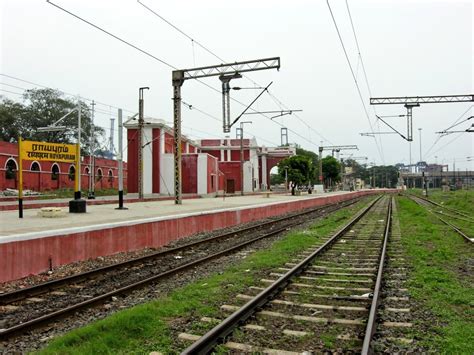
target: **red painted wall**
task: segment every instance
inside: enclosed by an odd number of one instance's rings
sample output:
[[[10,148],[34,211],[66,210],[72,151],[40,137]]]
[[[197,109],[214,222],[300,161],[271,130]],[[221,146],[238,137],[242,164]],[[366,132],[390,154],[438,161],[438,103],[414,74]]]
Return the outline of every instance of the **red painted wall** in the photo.
[[[60,188],[75,188],[74,179],[69,176],[69,169],[73,166],[75,170],[75,164],[50,161],[37,161],[40,171],[31,171],[33,160],[23,160],[23,188],[36,191],[45,191],[54,190]],[[110,188],[118,188],[118,162],[115,160],[100,158],[95,158],[95,189]],[[7,179],[6,169],[5,169],[7,161],[13,159],[18,167],[17,144],[14,143],[0,142],[0,191],[9,188],[18,188],[18,174],[16,173],[14,179]],[[82,157],[81,168],[81,187],[82,191],[88,190],[90,176],[86,172],[89,168],[89,156]],[[57,165],[59,169],[58,179],[53,180],[52,169],[53,165]],[[124,163],[124,183],[126,186],[127,180],[127,163]],[[99,171],[102,171],[102,179],[99,179]]]
[[[208,155],[207,158],[207,192],[210,193],[214,193],[218,191],[218,181],[217,168],[218,162],[216,158],[212,156]]]
[[[182,193],[197,193],[197,162],[198,154],[182,154]]]
[[[138,150],[138,139],[137,135],[138,129],[127,129],[127,138],[128,144],[127,148],[128,152],[128,160],[127,158],[128,165],[128,169],[129,173],[127,187],[129,193],[138,193],[138,156],[137,158]]]
[[[298,200],[269,206],[257,206],[236,210],[217,212],[211,212],[178,218],[172,216],[168,219],[126,226],[74,233],[62,236],[55,236],[0,244],[0,282],[9,281],[48,270],[50,255],[54,267],[65,264],[111,254],[142,249],[148,247],[159,247],[193,234],[232,226],[307,208],[320,206],[378,192],[374,191],[363,191],[331,196]]]
[[[218,166],[220,171],[224,174],[224,184],[225,184],[227,180],[232,179],[234,180],[235,191],[241,191],[240,170],[240,162],[219,162]]]
[[[152,193],[160,193],[160,129],[154,127],[152,130],[152,162],[153,166],[152,171]]]
[[[221,144],[221,140],[219,139],[204,139],[202,140],[201,141],[201,146],[219,146]]]

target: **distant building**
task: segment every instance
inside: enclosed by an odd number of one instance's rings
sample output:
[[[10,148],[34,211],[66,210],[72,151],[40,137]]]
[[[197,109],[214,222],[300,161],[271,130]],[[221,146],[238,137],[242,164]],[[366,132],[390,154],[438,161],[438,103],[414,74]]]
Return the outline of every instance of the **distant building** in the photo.
[[[28,160],[23,159],[23,188],[35,191],[45,191],[66,188],[74,189],[75,171],[75,164],[65,163],[61,162]],[[0,191],[8,189],[18,189],[18,143],[0,142]],[[116,160],[101,158],[95,158],[94,172],[95,178],[94,184],[96,189],[118,188],[118,163]],[[89,156],[83,156],[81,159],[81,188],[83,191],[88,190],[91,177],[90,173],[92,168],[89,163]],[[124,185],[127,181],[127,164],[124,162]]]
[[[265,190],[269,188],[269,173],[271,168],[277,165],[280,160],[295,154],[295,148],[269,148],[258,145],[255,138],[242,140],[243,164],[241,164],[240,145],[240,139],[205,139],[194,141],[182,135],[182,194],[214,195],[221,192],[233,193],[243,191],[247,193],[254,191]],[[166,125],[165,121],[157,119],[147,119],[147,123],[143,129],[143,182],[144,194],[157,193],[161,194],[174,195],[174,141],[172,128]],[[128,192],[138,192],[138,122],[126,123],[128,142]],[[243,177],[241,180],[241,165],[243,169]]]

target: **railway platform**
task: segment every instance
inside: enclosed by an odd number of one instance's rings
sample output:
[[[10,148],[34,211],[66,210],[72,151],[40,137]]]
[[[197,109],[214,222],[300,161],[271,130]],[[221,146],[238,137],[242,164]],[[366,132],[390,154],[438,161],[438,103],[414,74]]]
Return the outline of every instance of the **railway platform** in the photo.
[[[291,196],[275,194],[268,198],[261,195],[191,199],[183,200],[182,205],[175,205],[173,200],[138,202],[127,204],[128,210],[115,210],[116,204],[89,205],[86,214],[69,214],[56,218],[45,218],[38,216],[39,209],[25,209],[23,219],[18,219],[18,211],[0,211],[0,282],[12,280],[46,271],[51,267],[112,254],[142,249],[148,247],[160,247],[178,239],[198,233],[232,226],[307,208],[339,202],[360,196],[382,192],[378,190],[365,190],[355,192],[336,192],[314,195]]]

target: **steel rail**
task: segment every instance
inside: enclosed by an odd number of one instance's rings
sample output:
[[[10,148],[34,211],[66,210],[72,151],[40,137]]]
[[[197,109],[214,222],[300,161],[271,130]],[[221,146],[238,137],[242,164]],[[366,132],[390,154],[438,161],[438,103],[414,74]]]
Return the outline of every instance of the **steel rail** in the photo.
[[[444,206],[436,202],[424,197],[413,195],[414,196],[422,200],[430,203],[441,208],[446,209],[446,210],[464,217],[469,219],[474,222],[474,218],[464,213],[457,210],[453,209],[449,207]]]
[[[470,243],[474,243],[474,238],[470,237],[466,234],[458,227],[442,218],[436,214],[431,210],[427,207],[427,211],[431,213],[438,219],[442,222],[450,227],[457,233]],[[409,198],[420,206],[421,206],[420,202],[416,201],[416,199],[419,199],[423,201],[426,201],[426,199],[419,198],[418,196],[407,195]]]
[[[382,284],[383,275],[383,271],[385,263],[386,254],[388,241],[391,230],[392,211],[393,197],[390,200],[387,212],[386,221],[383,244],[380,257],[376,281],[375,285],[368,319],[366,327],[362,350],[361,353],[363,355],[367,355],[373,351],[371,345],[371,341],[376,329],[377,313],[380,302],[380,296]]]
[[[116,263],[62,278],[50,281],[22,289],[0,294],[0,305],[4,305],[30,297],[40,295],[68,284],[82,282],[104,273],[120,268],[130,266],[135,264],[167,255],[213,241],[264,227],[273,224],[304,215],[317,212],[321,210],[336,206],[341,203],[332,204],[301,212],[292,215],[261,223],[257,225],[247,227],[237,230],[220,234],[212,237],[186,244],[181,246],[160,251],[147,255],[121,262]],[[361,198],[354,198],[341,205],[340,208],[346,207],[358,202]]]
[[[289,284],[290,279],[300,274],[313,259],[323,252],[345,233],[367,213],[382,197],[381,196],[372,202],[315,251],[269,286],[262,291],[243,306],[233,313],[219,324],[205,334],[181,353],[182,355],[193,354],[207,354],[218,344],[234,330],[234,328],[245,321]]]
[[[300,222],[296,222],[290,225],[280,228],[226,249],[179,266],[161,273],[147,278],[87,300],[61,309],[30,320],[6,329],[0,330],[0,339],[5,339],[24,330],[29,329],[52,320],[66,315],[101,302],[111,297],[127,292],[163,278],[168,277],[201,264],[230,253],[242,248],[262,239],[284,232],[290,227],[296,226]],[[310,213],[310,211],[306,211],[304,214]],[[355,203],[353,200],[350,204]],[[373,205],[375,201],[370,204]]]

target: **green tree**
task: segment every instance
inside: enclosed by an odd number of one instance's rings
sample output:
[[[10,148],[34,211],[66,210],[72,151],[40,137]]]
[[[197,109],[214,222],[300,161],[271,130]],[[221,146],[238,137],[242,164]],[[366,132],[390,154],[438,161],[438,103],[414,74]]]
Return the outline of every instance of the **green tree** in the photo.
[[[24,120],[23,115],[24,117],[25,113],[23,105],[8,99],[3,99],[0,105],[0,140],[8,142],[15,142],[21,131],[22,123]]]
[[[292,182],[291,189],[292,187],[292,193],[294,193],[294,188],[298,185],[302,185],[311,184],[313,180],[312,179],[314,176],[314,168],[311,159],[307,158],[309,157],[296,155],[285,159],[279,162],[278,167],[279,175],[284,178],[285,174],[285,171],[287,171],[288,177],[288,182]]]
[[[52,89],[32,89],[25,92],[22,103],[14,102],[8,99],[1,99],[0,105],[0,139],[10,142],[16,142],[19,135],[28,140],[56,142],[59,143],[75,143],[77,139],[77,113],[72,114],[64,119],[59,125],[67,127],[67,130],[58,132],[39,132],[37,128],[42,127],[50,126],[73,109],[77,107],[77,102],[64,97],[60,92]],[[80,101],[81,111],[81,146],[83,154],[89,153],[90,141],[90,137],[92,132],[91,117],[91,112],[86,102]],[[102,128],[96,126],[94,130],[94,143],[95,147],[100,146],[100,142],[105,132]]]
[[[319,159],[318,155],[314,152],[312,151],[306,150],[297,146],[296,149],[296,155],[301,156],[307,157],[312,162],[312,166],[314,167],[312,176],[310,176],[310,181],[314,182],[318,180],[319,168]]]
[[[337,161],[337,159],[331,156],[328,156],[322,159],[323,177],[323,178],[327,186],[332,184],[341,180],[341,176],[340,174],[341,170],[341,166],[340,162]]]

